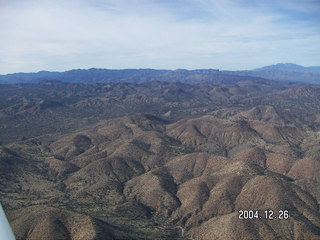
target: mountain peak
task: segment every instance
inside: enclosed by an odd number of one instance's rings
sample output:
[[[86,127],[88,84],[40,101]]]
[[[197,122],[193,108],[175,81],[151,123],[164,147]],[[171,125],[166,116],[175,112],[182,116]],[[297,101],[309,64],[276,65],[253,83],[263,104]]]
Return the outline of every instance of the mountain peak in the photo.
[[[291,63],[277,63],[277,64],[265,66],[260,68],[254,69],[254,71],[269,70],[275,70],[292,71],[303,71],[307,68],[305,67],[297,64]]]
[[[258,72],[273,72],[274,74],[277,72],[284,73],[282,72],[301,73],[305,73],[318,74],[320,71],[320,67],[318,66],[313,66],[307,67],[292,63],[279,63],[259,68],[258,68],[251,71]]]

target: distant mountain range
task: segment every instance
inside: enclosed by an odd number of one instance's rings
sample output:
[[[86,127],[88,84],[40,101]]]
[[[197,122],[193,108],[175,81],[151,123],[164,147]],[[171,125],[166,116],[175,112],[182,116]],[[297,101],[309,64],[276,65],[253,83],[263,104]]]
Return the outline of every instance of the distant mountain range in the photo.
[[[269,71],[275,70],[291,72],[303,72],[316,73],[320,73],[320,67],[318,66],[305,67],[303,66],[291,63],[278,63],[278,64],[266,66],[261,68],[260,68],[253,70],[259,72],[264,71],[266,71],[271,70]]]
[[[299,65],[291,63],[279,63],[277,64],[263,67],[252,70],[238,71],[229,71],[223,72],[229,74],[242,76],[246,76],[259,77],[279,81],[289,81],[309,83],[320,83],[320,67],[318,66],[306,67]]]
[[[42,71],[35,73],[17,73],[2,75],[0,75],[0,84],[27,83],[35,83],[48,80],[53,81],[71,82],[92,83],[106,83],[111,82],[115,83],[120,82],[141,83],[153,81],[177,81],[187,83],[209,82],[218,84],[223,83],[228,83],[240,81],[246,79],[261,78],[278,81],[289,81],[309,83],[320,83],[320,66],[306,67],[291,63],[278,63],[278,64],[267,66],[253,70],[235,71],[221,71],[214,69],[184,70],[186,69],[170,70],[140,69],[125,69],[121,70],[99,69],[93,68],[85,70],[83,69],[76,69],[63,72],[58,72]]]

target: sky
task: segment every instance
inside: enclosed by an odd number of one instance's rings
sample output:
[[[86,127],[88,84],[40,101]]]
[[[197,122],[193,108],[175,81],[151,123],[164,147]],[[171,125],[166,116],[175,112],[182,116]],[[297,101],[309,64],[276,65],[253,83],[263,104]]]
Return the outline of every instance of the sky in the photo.
[[[43,70],[54,71],[63,71],[72,69],[103,68],[115,69],[134,68],[179,69],[201,69],[210,68],[228,70],[237,70],[252,69],[281,62],[285,63],[289,62],[307,66],[320,66],[320,0],[171,0],[0,0],[0,74],[19,72],[35,72]]]

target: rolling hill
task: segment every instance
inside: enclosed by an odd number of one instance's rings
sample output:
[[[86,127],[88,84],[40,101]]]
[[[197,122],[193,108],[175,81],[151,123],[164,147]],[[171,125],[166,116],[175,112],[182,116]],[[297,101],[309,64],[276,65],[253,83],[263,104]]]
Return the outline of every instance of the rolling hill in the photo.
[[[242,76],[235,81],[212,82],[199,80],[190,84],[185,82],[159,81],[128,82],[92,83],[45,81],[30,83],[4,84],[0,86],[0,200],[3,205],[16,237],[20,239],[279,239],[320,239],[320,174],[320,146],[320,87],[316,85],[272,81]]]

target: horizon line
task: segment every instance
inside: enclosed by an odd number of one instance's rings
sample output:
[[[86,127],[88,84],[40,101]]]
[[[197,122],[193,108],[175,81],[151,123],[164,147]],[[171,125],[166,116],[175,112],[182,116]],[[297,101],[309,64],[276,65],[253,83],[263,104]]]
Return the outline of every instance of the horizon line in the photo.
[[[319,67],[320,67],[320,65],[318,66],[305,66],[294,63],[290,63],[288,62],[286,63],[277,63],[263,66],[258,68],[250,69],[242,69],[234,70],[215,68],[171,68],[173,69],[167,68],[117,68],[101,68],[97,67],[81,68],[74,68],[66,70],[41,70],[34,72],[22,72],[0,73],[0,75],[5,76],[3,75],[20,74],[35,74],[43,72],[56,73],[62,73],[70,71],[79,70],[85,70],[83,71],[92,70],[109,70],[113,71],[130,70],[146,70],[167,71],[176,71],[183,70],[187,71],[204,70],[212,70],[221,72],[222,71],[250,71],[266,67],[280,65],[280,64],[285,65],[289,64],[298,66],[306,68]]]

